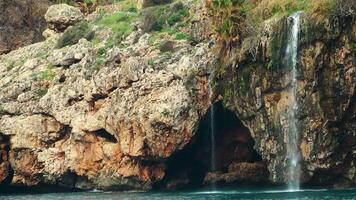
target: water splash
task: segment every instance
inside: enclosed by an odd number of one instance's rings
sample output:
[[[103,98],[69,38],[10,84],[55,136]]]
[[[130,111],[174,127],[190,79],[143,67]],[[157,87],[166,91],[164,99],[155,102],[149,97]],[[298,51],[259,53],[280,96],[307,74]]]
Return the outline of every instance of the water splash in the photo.
[[[298,87],[297,82],[297,75],[298,71],[297,69],[298,65],[297,61],[298,49],[298,40],[300,25],[300,12],[297,12],[288,18],[288,27],[291,27],[288,37],[288,42],[286,50],[286,53],[288,64],[291,68],[291,86],[289,92],[289,104],[287,112],[287,118],[289,126],[288,125],[287,144],[288,173],[289,178],[288,183],[288,190],[300,190],[300,152],[298,147],[299,141],[299,131],[297,125],[297,113],[298,111],[297,94]]]

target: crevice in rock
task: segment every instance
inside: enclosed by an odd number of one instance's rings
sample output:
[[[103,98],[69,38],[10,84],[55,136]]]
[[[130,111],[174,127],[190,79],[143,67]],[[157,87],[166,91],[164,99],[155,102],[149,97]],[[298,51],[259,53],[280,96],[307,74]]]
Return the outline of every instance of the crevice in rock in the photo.
[[[227,179],[231,178],[231,182],[222,179],[218,180],[223,184],[242,184],[245,182],[257,183],[255,182],[265,182],[268,177],[268,173],[267,168],[263,162],[261,157],[254,149],[254,141],[248,129],[242,123],[233,112],[227,109],[220,103],[216,103],[214,107],[215,121],[215,129],[216,147],[215,151],[216,159],[216,172],[223,174]],[[189,145],[183,150],[172,156],[166,163],[167,168],[165,178],[154,187],[158,189],[175,189],[183,187],[187,187],[191,188],[204,186],[204,180],[211,170],[211,124],[210,115],[211,109],[210,109],[201,120],[195,137]],[[241,174],[234,171],[236,169],[247,173]]]
[[[75,103],[83,100],[84,99],[84,95],[80,95],[77,97],[68,99],[67,104],[67,105],[71,106],[75,104]]]
[[[63,74],[62,74],[59,79],[58,82],[60,83],[64,83],[66,80],[66,76]]]
[[[109,142],[116,143],[118,143],[117,139],[116,138],[116,137],[109,133],[104,129],[99,129],[101,130],[94,131],[93,134],[99,137],[103,138]]]
[[[125,85],[120,86],[119,88],[122,89],[126,89],[131,88],[133,84],[140,81],[139,79],[137,80],[127,80]]]
[[[94,102],[99,100],[104,99],[108,97],[108,94],[100,93],[96,93],[92,94],[92,101],[94,101]]]
[[[113,87],[108,90],[107,89],[108,94],[112,93],[113,92],[117,89],[119,88],[115,86]]]

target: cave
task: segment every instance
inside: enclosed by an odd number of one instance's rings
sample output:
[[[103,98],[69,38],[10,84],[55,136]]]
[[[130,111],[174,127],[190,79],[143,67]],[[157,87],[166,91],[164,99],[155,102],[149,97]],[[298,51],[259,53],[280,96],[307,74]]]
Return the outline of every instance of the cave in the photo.
[[[4,190],[8,189],[8,187],[11,182],[13,175],[13,171],[10,165],[9,157],[10,145],[10,137],[1,133],[0,134],[0,192],[4,191]]]
[[[242,122],[238,118],[235,113],[225,108],[222,103],[218,102],[212,106],[201,120],[196,134],[191,143],[183,150],[172,156],[167,162],[167,169],[165,178],[156,187],[160,189],[169,189],[190,188],[203,187],[208,185],[204,180],[209,173],[228,174],[232,165],[238,163],[263,163],[261,157],[254,148],[254,141],[248,128],[244,126]],[[215,156],[215,167],[212,163],[212,134],[214,134],[215,142],[215,148],[214,152]],[[268,168],[263,168],[262,176],[268,177],[265,172]],[[231,184],[242,184],[246,181],[236,181]],[[211,115],[214,115],[213,121]],[[213,126],[214,131],[211,130]],[[212,127],[212,121],[214,122]],[[224,185],[225,183],[220,184]]]

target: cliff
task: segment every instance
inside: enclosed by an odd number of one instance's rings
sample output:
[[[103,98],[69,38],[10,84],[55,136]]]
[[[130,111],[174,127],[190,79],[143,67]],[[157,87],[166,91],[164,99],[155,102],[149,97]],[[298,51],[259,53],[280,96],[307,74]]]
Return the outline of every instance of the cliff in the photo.
[[[244,32],[235,31],[248,26],[248,21],[233,17],[233,23],[227,32],[216,28],[226,13],[217,14],[207,1],[203,3],[195,1],[127,1],[97,7],[95,12],[85,15],[76,8],[62,4],[51,6],[46,13],[47,29],[43,32],[46,39],[0,56],[0,187],[41,187],[48,186],[83,189],[128,190],[173,189],[186,186],[199,186],[213,182],[221,184],[255,183],[282,184],[287,182],[287,129],[286,110],[291,84],[290,69],[285,60],[286,39],[289,30],[287,14],[269,16],[260,22],[260,29],[248,36]],[[354,7],[346,7],[352,9],[342,16],[337,12],[317,20],[306,11],[301,14],[301,26],[298,49],[297,101],[299,105],[297,120],[297,125],[300,135],[298,146],[301,156],[302,182],[306,184],[349,187],[356,184],[356,159],[355,80],[354,47],[356,32]],[[211,132],[215,133],[216,143],[216,169],[211,173]],[[255,1],[255,6],[264,2]]]

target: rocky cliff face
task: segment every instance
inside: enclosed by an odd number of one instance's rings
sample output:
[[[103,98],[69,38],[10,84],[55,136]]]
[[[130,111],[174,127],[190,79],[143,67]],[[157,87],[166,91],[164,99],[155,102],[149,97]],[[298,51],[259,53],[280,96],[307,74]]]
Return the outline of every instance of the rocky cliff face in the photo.
[[[43,40],[42,33],[46,24],[44,19],[44,15],[50,3],[46,0],[17,0],[11,1],[5,0],[1,0],[0,3],[0,54],[6,53],[10,51],[18,48],[24,46]]]
[[[355,55],[353,47],[355,43],[355,28],[354,15],[328,19],[318,24],[310,19],[306,14],[302,15],[298,56],[297,97],[298,108],[297,125],[300,135],[300,140],[298,146],[301,152],[302,161],[302,182],[306,183],[327,184],[337,184],[355,185],[355,149],[356,145],[355,100]],[[224,96],[224,103],[229,109],[234,110],[236,114],[249,129],[256,143],[255,148],[267,163],[270,174],[270,181],[278,183],[284,183],[288,180],[286,147],[288,130],[286,132],[284,127],[289,127],[285,116],[288,109],[290,94],[289,89],[292,85],[291,68],[286,62],[285,55],[288,30],[287,18],[267,20],[253,57],[248,51],[244,51],[244,46],[250,45],[250,40],[244,41],[241,48],[231,54],[237,58],[232,64],[222,65],[218,70],[216,87],[219,94]],[[231,80],[229,83],[223,80]]]
[[[245,40],[241,47],[236,47],[230,57],[232,61],[219,65],[219,59],[214,54],[208,14],[199,3],[188,1],[179,4],[160,1],[136,1],[154,14],[147,14],[144,20],[138,20],[137,8],[121,3],[102,7],[84,19],[77,9],[60,6],[63,10],[57,14],[47,13],[50,18],[45,41],[27,46],[0,56],[0,182],[1,186],[40,186],[49,185],[69,188],[115,190],[166,188],[177,188],[183,185],[200,185],[215,182],[223,184],[249,182],[286,183],[286,146],[283,115],[288,101],[288,90],[291,85],[290,70],[283,61],[286,37],[289,28],[284,17],[266,21],[264,31],[258,38],[257,52],[252,56],[244,47],[248,45],[250,40]],[[300,148],[302,156],[303,182],[320,185],[335,183],[342,187],[356,184],[356,172],[355,75],[354,52],[355,30],[354,15],[338,18],[318,24],[309,21],[307,16],[303,14],[298,58],[299,68],[297,100],[299,104],[298,127],[301,133]],[[210,111],[216,114],[217,158],[218,164],[216,172],[211,172]],[[160,16],[172,16],[176,16],[161,23]],[[209,92],[209,79],[213,90],[214,95]],[[214,101],[216,110],[208,109]]]
[[[95,44],[83,38],[78,43],[62,48],[57,48],[57,40],[63,33],[56,33],[45,41],[28,46],[1,56],[0,63],[0,102],[1,107],[0,126],[1,146],[0,150],[2,157],[1,164],[0,180],[11,179],[8,183],[14,186],[36,186],[46,184],[85,189],[151,189],[154,183],[163,179],[165,175],[165,159],[184,148],[192,139],[209,104],[207,81],[213,59],[213,55],[206,44],[202,43],[193,46],[186,40],[171,40],[168,49],[161,50],[148,42],[152,34],[144,34],[141,29],[137,29],[123,42],[130,47],[106,47],[111,31],[100,30],[96,33],[105,39]],[[71,18],[67,12],[61,12],[66,15],[58,19]]]

